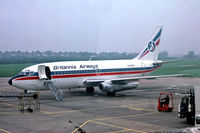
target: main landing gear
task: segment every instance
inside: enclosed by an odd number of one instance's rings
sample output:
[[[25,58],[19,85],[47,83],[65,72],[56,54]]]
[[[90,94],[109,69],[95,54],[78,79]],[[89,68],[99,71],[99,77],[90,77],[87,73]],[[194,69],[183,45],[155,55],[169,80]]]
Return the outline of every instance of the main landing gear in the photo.
[[[107,95],[110,96],[115,96],[116,94],[116,92],[107,92]]]
[[[86,87],[86,92],[92,94],[90,93],[94,93],[94,87]]]

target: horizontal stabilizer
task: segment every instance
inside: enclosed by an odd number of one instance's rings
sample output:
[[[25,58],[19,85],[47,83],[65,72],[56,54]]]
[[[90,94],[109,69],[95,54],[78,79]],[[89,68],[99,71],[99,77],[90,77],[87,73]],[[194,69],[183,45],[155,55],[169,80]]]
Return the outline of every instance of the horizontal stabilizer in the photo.
[[[153,65],[159,65],[169,63],[178,62],[183,61],[185,60],[178,59],[180,60],[176,60],[162,61],[158,60],[153,63]]]

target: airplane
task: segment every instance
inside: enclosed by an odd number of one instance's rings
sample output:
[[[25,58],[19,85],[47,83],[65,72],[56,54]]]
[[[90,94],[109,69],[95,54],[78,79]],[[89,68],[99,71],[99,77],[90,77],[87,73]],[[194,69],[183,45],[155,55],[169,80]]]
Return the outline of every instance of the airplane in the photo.
[[[162,31],[162,26],[157,26],[150,39],[147,43],[143,51],[134,58],[125,60],[104,60],[96,61],[92,60],[86,61],[67,61],[59,62],[43,63],[34,65],[23,69],[18,75],[11,78],[8,82],[11,85],[20,89],[24,90],[25,92],[29,90],[34,91],[51,90],[55,96],[58,101],[63,101],[63,94],[62,89],[69,89],[86,87],[86,92],[90,93],[94,93],[94,87],[98,87],[102,91],[109,95],[113,95],[117,92],[122,91],[134,89],[138,87],[140,79],[152,79],[168,77],[174,77],[185,76],[182,74],[165,75],[153,76],[144,75],[161,67],[163,63],[175,62],[173,61],[164,61],[158,60],[158,48],[160,43],[160,39]]]

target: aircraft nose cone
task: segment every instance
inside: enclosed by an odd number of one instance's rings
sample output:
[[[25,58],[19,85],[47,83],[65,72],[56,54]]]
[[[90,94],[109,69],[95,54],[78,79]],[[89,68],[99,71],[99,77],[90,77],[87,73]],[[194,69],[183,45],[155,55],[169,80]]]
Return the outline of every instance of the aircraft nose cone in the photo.
[[[12,84],[12,77],[8,82],[11,86]]]

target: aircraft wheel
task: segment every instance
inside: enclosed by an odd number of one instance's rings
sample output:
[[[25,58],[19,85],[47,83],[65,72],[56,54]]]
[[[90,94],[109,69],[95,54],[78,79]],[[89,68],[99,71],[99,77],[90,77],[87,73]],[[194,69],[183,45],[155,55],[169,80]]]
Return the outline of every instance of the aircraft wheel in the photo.
[[[86,87],[86,92],[89,93],[94,93],[94,87]]]
[[[115,96],[116,92],[107,92],[107,95],[110,96]]]
[[[168,110],[168,112],[172,112],[172,108],[168,108],[167,112]]]
[[[189,125],[190,124],[194,125],[195,123],[195,121],[193,117],[186,117],[186,121]]]
[[[29,111],[31,114],[33,111],[33,109],[29,108],[26,110]]]

